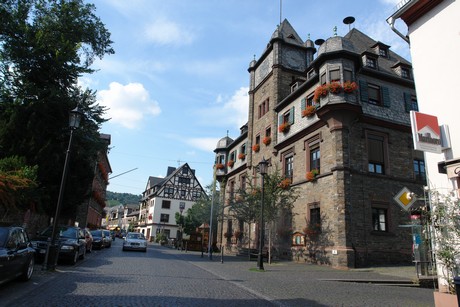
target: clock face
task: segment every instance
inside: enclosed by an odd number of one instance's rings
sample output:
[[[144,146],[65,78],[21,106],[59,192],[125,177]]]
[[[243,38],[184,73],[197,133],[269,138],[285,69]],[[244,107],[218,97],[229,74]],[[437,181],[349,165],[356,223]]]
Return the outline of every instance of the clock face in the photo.
[[[272,53],[270,53],[259,66],[256,70],[255,76],[255,80],[256,86],[270,73],[272,65],[273,65]]]
[[[293,69],[300,70],[305,69],[304,57],[302,52],[293,50],[287,50],[283,58],[283,64],[288,67]]]

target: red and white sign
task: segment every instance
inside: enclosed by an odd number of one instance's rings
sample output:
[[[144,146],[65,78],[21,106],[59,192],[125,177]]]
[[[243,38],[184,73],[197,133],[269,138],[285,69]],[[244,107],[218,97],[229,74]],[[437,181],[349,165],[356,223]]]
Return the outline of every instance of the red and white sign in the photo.
[[[414,149],[434,153],[442,153],[441,142],[441,132],[440,128],[438,124],[438,120],[436,116],[425,114],[419,112],[411,111],[410,113],[412,132],[414,143]]]

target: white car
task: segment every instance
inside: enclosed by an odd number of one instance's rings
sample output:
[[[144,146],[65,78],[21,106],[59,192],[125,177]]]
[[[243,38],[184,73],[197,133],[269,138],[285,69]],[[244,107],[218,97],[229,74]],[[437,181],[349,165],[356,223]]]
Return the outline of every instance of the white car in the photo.
[[[148,251],[147,250],[147,241],[144,235],[144,234],[136,232],[128,232],[125,237],[123,242],[123,246],[122,250],[124,251],[129,250],[140,250],[144,252]]]

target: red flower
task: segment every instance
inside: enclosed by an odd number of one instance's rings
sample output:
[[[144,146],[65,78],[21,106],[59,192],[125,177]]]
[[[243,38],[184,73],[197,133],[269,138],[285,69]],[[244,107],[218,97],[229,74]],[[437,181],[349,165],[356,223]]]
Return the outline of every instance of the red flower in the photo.
[[[316,111],[316,106],[307,106],[306,109],[302,110],[302,117],[308,117],[314,115]]]
[[[263,138],[262,142],[266,145],[268,146],[271,142],[271,137],[269,136],[267,136]]]
[[[357,86],[356,82],[347,81],[343,83],[343,89],[345,93],[350,93],[354,92],[357,88]]]
[[[234,161],[233,160],[229,160],[227,163],[228,168],[229,167],[233,167],[234,163]]]
[[[260,149],[260,145],[258,144],[256,144],[252,146],[252,150],[255,152],[258,152]]]
[[[287,133],[288,132],[290,128],[290,124],[286,122],[285,122],[281,124],[280,124],[278,128],[279,132],[283,133]]]

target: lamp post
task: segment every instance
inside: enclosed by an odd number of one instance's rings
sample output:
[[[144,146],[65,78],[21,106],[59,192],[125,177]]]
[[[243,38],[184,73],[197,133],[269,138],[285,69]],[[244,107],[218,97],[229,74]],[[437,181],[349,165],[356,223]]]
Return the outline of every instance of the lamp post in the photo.
[[[69,140],[62,176],[60,186],[57,204],[55,214],[53,221],[52,232],[50,240],[48,241],[47,250],[45,257],[44,265],[44,269],[55,269],[57,261],[57,256],[59,251],[59,247],[56,247],[56,238],[58,225],[58,221],[63,198],[64,191],[68,168],[68,164],[70,155],[70,150],[72,143],[73,135],[73,131],[79,127],[82,113],[78,106],[76,108],[70,111],[69,118],[70,135]],[[53,262],[50,266],[49,264],[50,256],[50,250],[51,246],[53,249],[54,255]]]
[[[260,212],[259,233],[259,243],[258,258],[257,265],[259,270],[264,270],[263,261],[263,254],[262,256],[264,241],[264,177],[267,173],[268,165],[268,161],[263,158],[261,162],[258,165],[258,170],[261,175],[262,179],[261,188],[261,208]]]
[[[183,202],[181,202],[179,206],[180,214],[180,248],[182,251],[183,247],[183,218],[182,213],[183,215],[183,211],[185,208],[185,203]]]

